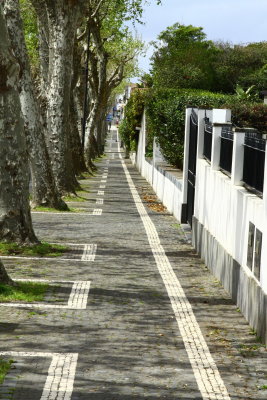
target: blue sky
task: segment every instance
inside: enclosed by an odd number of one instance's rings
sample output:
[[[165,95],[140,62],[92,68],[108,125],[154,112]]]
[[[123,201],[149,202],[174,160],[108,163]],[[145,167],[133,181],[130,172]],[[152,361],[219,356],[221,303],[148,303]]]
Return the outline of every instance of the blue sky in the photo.
[[[159,33],[167,27],[177,22],[186,25],[202,26],[209,40],[218,40],[229,41],[233,43],[244,43],[260,41],[267,41],[267,0],[162,0],[162,6],[157,6],[155,0],[150,0],[150,5],[145,6],[143,19],[146,25],[142,26],[138,25],[137,30],[138,33],[146,43],[156,39]],[[140,66],[144,71],[149,71],[149,59],[152,52],[152,48],[150,48],[146,57],[140,57]]]

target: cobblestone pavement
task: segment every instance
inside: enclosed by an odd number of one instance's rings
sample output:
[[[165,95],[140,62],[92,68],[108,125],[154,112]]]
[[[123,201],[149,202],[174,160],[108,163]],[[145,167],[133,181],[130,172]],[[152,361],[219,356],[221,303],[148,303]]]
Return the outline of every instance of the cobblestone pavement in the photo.
[[[267,399],[267,353],[227,294],[196,255],[177,221],[159,205],[155,207],[152,189],[129,162],[123,159],[118,150],[117,134],[114,129],[107,140],[106,155],[97,164],[98,170],[94,177],[80,181],[83,187],[85,201],[69,204],[79,209],[78,213],[59,214],[45,213],[33,213],[34,228],[38,237],[43,241],[69,243],[73,246],[73,254],[63,259],[37,259],[5,258],[5,264],[12,278],[52,281],[44,303],[38,305],[0,306],[0,333],[1,341],[0,356],[15,360],[12,368],[0,390],[0,399],[25,400],[154,400],[158,399],[179,400],[260,400]]]

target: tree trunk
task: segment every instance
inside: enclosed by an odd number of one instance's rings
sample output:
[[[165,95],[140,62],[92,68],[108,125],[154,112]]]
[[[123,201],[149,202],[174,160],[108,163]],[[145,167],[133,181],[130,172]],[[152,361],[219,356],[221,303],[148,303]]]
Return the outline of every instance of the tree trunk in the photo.
[[[81,53],[79,50],[78,41],[76,40],[74,45],[73,66],[73,72],[71,85],[70,104],[70,145],[74,170],[76,175],[80,175],[82,172],[86,171],[86,168],[83,151],[81,137],[81,131],[79,132],[80,121],[79,108],[79,101],[77,97],[77,90],[76,90],[80,75],[81,63]]]
[[[13,285],[11,286],[16,286],[15,282],[9,277],[3,264],[1,260],[0,261],[0,283],[4,284]]]
[[[67,205],[62,200],[56,187],[54,178],[52,172],[50,161],[46,145],[44,133],[44,123],[43,125],[39,105],[34,92],[34,88],[24,36],[22,22],[19,9],[19,0],[5,0],[4,11],[9,35],[14,53],[20,65],[20,73],[19,88],[21,107],[25,123],[25,131],[32,175],[32,201],[34,206],[43,205],[60,209],[67,209]]]
[[[38,242],[33,230],[29,204],[29,169],[24,132],[24,122],[21,116],[21,112],[19,96],[17,86],[19,75],[19,67],[12,53],[4,18],[2,5],[0,5],[0,100],[0,175],[1,188],[0,195],[0,240],[5,241],[32,243]]]
[[[47,11],[48,15],[49,33],[49,82],[47,120],[50,152],[55,179],[60,193],[73,193],[78,186],[74,171],[68,137],[69,133],[69,120],[70,98],[73,58],[74,40],[76,31],[79,8],[78,4],[70,1],[62,0],[46,0]]]

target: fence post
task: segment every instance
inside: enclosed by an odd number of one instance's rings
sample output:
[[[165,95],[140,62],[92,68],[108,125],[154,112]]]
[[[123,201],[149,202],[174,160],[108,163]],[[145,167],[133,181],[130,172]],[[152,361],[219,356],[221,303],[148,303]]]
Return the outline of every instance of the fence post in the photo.
[[[182,199],[181,215],[181,219],[180,217],[182,223],[186,222],[187,201],[188,179],[188,170],[189,150],[189,146],[190,124],[190,119],[192,111],[192,107],[187,107],[186,110],[185,127],[184,144],[183,177]]]
[[[244,158],[244,149],[245,133],[243,129],[241,128],[236,128],[235,127],[234,132],[233,151],[232,164],[231,183],[234,185],[242,185],[243,170]]]
[[[214,170],[218,170],[219,169],[220,157],[220,153],[221,139],[220,139],[222,127],[224,124],[228,124],[231,123],[231,110],[227,109],[213,109],[213,115],[212,119],[213,123],[212,144],[211,164],[211,168]]]
[[[204,142],[204,137],[205,121],[204,121],[206,110],[204,109],[199,109],[198,112],[198,134],[197,153],[197,161],[199,158],[203,158]]]
[[[214,170],[219,170],[220,158],[220,153],[221,141],[220,137],[221,137],[222,124],[220,123],[213,123],[212,142],[211,162],[211,168]]]

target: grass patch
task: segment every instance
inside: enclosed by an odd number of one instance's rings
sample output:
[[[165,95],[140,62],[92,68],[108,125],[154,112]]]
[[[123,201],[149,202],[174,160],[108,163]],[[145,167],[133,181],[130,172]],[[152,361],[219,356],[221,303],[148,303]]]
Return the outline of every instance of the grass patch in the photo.
[[[53,208],[45,207],[37,207],[33,209],[35,210],[34,211],[48,212],[57,213],[59,212],[66,213],[70,212],[75,213],[83,212],[85,211],[78,208],[74,208],[70,207],[69,208],[68,210],[58,210]],[[88,199],[84,200],[85,201]]]
[[[59,257],[70,250],[70,248],[66,246],[55,244],[51,244],[45,242],[30,246],[20,245],[16,243],[0,243],[0,255],[15,256],[19,255],[24,256],[37,256],[42,257],[46,256],[51,257]]]
[[[63,199],[64,201],[69,202],[84,202],[88,199],[78,196],[64,196]]]
[[[45,293],[46,293],[49,285],[44,283],[32,282],[17,282],[17,286],[13,286],[2,284],[0,284],[0,302],[14,302],[18,301],[27,302],[40,302],[44,300]]]
[[[1,358],[0,359],[0,383],[1,385],[4,381],[6,375],[10,369],[14,361],[12,360],[5,360]]]

